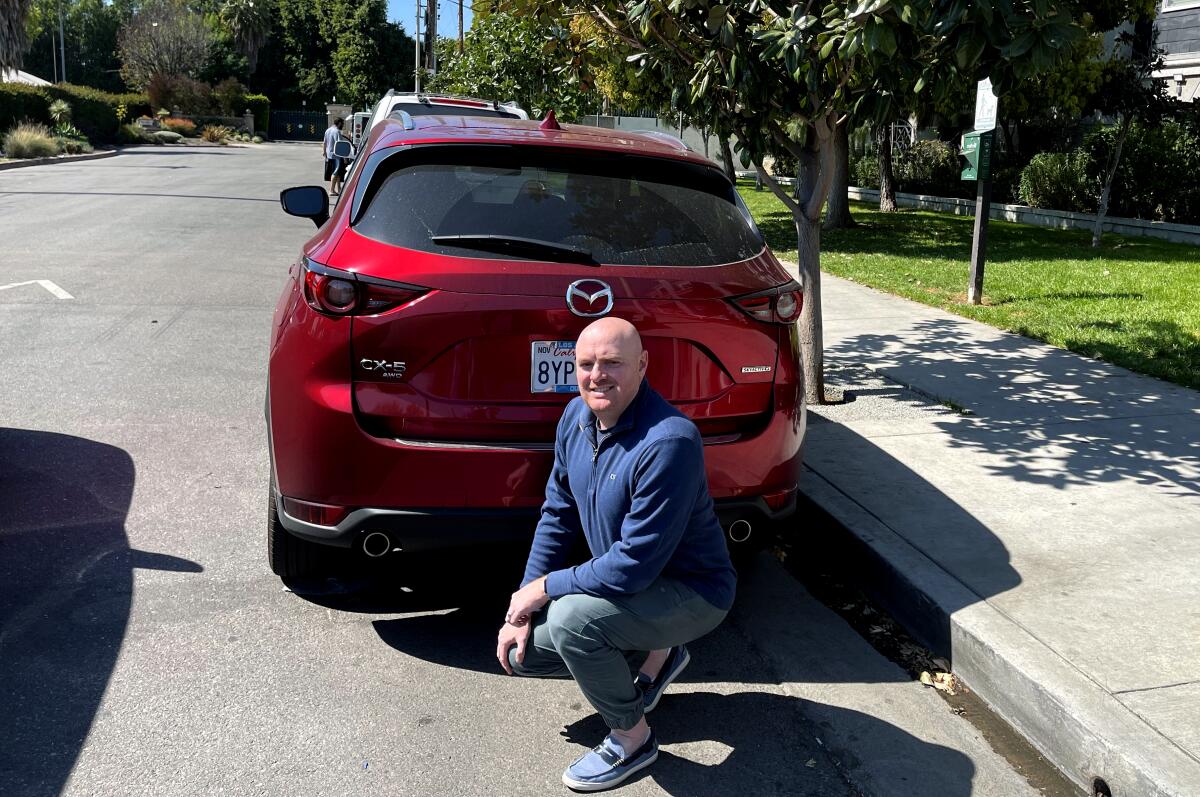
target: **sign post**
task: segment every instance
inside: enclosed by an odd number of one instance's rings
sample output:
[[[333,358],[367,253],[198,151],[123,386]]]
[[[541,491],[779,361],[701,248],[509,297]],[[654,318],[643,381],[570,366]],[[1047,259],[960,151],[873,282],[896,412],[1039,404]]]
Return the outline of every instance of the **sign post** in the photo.
[[[994,140],[994,130],[997,120],[998,99],[992,90],[990,79],[978,82],[977,90],[974,131],[963,137],[962,155],[968,162],[961,175],[962,180],[975,180],[977,184],[977,193],[967,301],[978,306],[982,301],[988,225],[990,212],[992,181],[990,163]]]

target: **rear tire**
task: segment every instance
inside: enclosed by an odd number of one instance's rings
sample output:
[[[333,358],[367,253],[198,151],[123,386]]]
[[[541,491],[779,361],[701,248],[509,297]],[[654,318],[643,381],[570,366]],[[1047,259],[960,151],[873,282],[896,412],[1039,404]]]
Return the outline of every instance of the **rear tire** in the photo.
[[[275,495],[277,490],[272,476],[268,496],[267,531],[267,550],[269,565],[276,575],[284,579],[312,577],[321,571],[324,558],[322,550],[323,546],[303,540],[289,533],[283,526],[278,517]]]

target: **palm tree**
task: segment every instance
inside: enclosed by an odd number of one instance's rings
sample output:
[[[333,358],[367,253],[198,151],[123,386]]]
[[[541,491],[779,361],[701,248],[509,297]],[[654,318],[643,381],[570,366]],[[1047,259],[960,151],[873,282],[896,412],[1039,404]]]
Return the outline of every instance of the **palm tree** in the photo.
[[[21,66],[26,43],[25,24],[31,0],[0,0],[0,70],[11,68],[15,69]]]
[[[256,70],[258,52],[265,42],[269,34],[271,26],[271,15],[270,0],[225,0],[220,10],[220,19],[228,28],[241,52],[246,56],[250,74]]]

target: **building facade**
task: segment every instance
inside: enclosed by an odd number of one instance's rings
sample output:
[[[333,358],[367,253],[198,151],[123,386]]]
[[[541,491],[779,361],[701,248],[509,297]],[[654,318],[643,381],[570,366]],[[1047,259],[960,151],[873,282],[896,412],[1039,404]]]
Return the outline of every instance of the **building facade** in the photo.
[[[1164,52],[1164,67],[1154,75],[1166,79],[1168,93],[1188,102],[1200,100],[1200,0],[1162,0],[1155,24],[1158,45]]]

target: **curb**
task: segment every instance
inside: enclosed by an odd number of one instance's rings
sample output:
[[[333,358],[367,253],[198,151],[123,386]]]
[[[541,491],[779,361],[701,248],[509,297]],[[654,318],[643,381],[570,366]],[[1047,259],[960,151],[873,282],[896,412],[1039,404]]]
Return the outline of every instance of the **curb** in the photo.
[[[830,553],[844,562],[854,562],[843,574],[879,603],[923,643],[951,660],[954,673],[1071,780],[1091,794],[1099,778],[1114,797],[1190,797],[1200,793],[1200,764],[1084,674],[937,565],[870,512],[817,473],[806,467],[800,479],[801,501],[807,499],[814,527],[827,518]]]
[[[18,160],[10,163],[0,163],[0,171],[35,166],[62,163],[73,163],[114,157],[120,154],[120,150],[105,151],[87,154]]]

